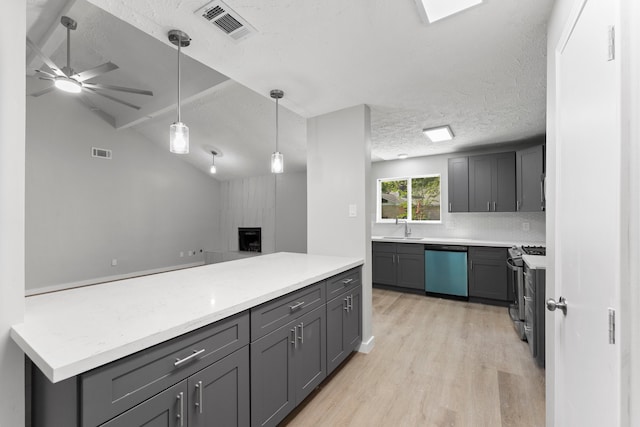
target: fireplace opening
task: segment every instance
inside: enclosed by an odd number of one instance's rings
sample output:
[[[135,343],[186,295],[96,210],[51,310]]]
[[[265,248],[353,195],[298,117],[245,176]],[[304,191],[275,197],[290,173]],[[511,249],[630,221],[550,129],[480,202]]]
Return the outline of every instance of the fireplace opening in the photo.
[[[238,230],[239,251],[256,252],[261,252],[261,227],[243,228],[241,226]]]

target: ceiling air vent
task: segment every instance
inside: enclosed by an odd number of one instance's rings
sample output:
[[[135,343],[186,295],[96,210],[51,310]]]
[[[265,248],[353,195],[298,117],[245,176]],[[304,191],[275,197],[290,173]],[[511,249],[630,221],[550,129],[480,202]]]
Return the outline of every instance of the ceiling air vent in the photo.
[[[92,157],[108,159],[112,159],[112,150],[108,149],[104,149],[100,148],[92,147]]]
[[[257,32],[251,25],[221,0],[213,0],[194,12],[201,16],[209,22],[213,24],[234,40],[241,40]]]

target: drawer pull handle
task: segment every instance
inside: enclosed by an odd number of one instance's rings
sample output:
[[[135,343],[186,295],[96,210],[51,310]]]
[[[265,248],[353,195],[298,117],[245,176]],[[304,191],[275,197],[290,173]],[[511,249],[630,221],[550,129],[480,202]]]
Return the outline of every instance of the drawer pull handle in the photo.
[[[289,307],[291,312],[293,312],[299,309],[304,305],[304,301],[300,302],[299,302]]]
[[[200,414],[204,413],[203,412],[203,386],[202,381],[198,381],[198,383],[194,386],[197,388],[198,392],[198,402],[195,403],[195,405],[198,409]]]
[[[205,348],[198,351],[194,349],[192,354],[182,359],[177,358],[175,362],[174,361],[174,366],[177,367],[195,358],[205,352]]]
[[[180,427],[184,427],[184,414],[183,399],[184,395],[181,391],[176,397],[179,402],[179,411],[177,415],[176,416],[180,421]]]
[[[352,282],[353,282],[354,279],[353,278],[350,278],[342,280],[342,282],[345,286]]]

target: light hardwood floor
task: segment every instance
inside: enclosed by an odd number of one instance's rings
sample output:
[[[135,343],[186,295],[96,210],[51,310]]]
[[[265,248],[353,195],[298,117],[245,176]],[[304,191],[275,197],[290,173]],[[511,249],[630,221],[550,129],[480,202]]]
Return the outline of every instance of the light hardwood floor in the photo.
[[[373,294],[373,331],[376,345],[370,354],[355,354],[327,380],[293,413],[282,424],[290,427],[305,426],[518,426],[544,426],[545,413],[544,390],[544,370],[537,367],[526,344],[518,339],[505,308],[374,289]]]

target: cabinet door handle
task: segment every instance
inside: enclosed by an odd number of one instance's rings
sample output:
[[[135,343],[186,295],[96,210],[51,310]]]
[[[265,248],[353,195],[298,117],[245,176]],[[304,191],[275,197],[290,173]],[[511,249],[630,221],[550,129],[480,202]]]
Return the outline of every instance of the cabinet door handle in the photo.
[[[294,349],[297,348],[297,326],[292,329],[291,328],[291,332],[293,336],[292,340],[290,343],[294,345]]]
[[[195,405],[198,409],[199,413],[202,414],[203,412],[203,386],[202,381],[198,381],[195,386],[198,392],[198,400],[195,404]]]
[[[520,202],[518,199],[516,202],[516,211],[520,211]]]
[[[544,211],[545,207],[545,190],[544,186],[545,182],[545,175],[543,174],[541,174],[540,186],[541,194],[541,210]]]
[[[353,295],[349,295],[348,297],[349,301],[349,311],[352,311],[353,309]]]
[[[183,403],[184,399],[184,394],[185,393],[181,392],[176,397],[179,402],[179,408],[178,413],[176,416],[180,421],[180,427],[184,427],[184,407]]]
[[[470,269],[473,270],[473,262],[474,261],[470,260]]]
[[[299,335],[298,340],[300,340],[301,344],[304,344],[304,324],[302,321],[300,324],[300,337]]]
[[[177,358],[175,362],[174,363],[174,367],[177,367],[184,363],[188,362],[188,361],[192,360],[201,354],[205,352],[205,348],[200,350],[193,350],[192,354],[182,359]]]
[[[354,280],[353,278],[350,278],[342,280],[343,285],[345,286],[352,282]]]
[[[492,202],[488,201],[487,204],[487,211],[490,211],[490,203]]]
[[[396,255],[397,257],[397,262],[399,266],[400,263],[400,255]]]
[[[493,205],[493,210],[495,213],[496,209],[496,203],[494,200]]]
[[[449,202],[449,212],[453,211],[452,210],[452,202]]]
[[[343,301],[344,302],[344,306],[343,309],[348,312],[349,311],[348,298],[347,296]]]
[[[300,302],[298,302],[295,304],[289,307],[291,312],[293,312],[299,309],[304,305],[304,301]]]

